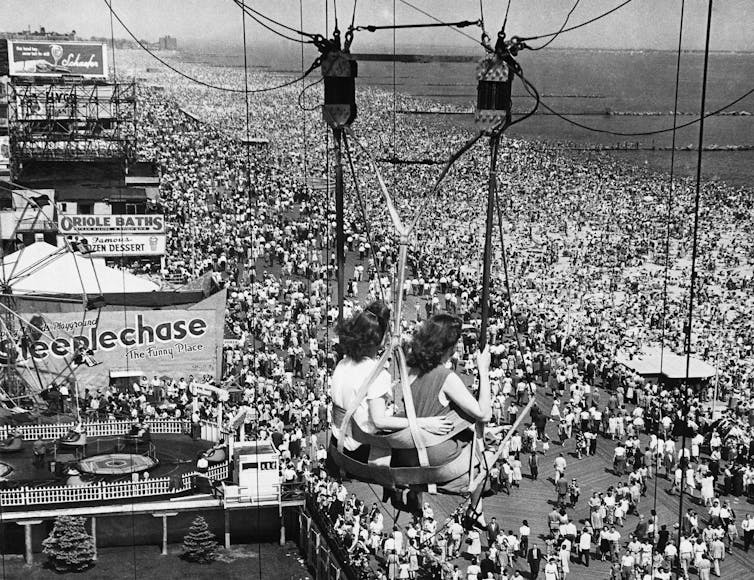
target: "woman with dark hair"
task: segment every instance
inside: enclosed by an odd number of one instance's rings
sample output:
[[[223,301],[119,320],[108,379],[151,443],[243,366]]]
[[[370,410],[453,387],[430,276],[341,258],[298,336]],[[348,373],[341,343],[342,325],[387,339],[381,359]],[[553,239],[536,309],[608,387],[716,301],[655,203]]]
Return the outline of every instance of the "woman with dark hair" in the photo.
[[[479,394],[476,400],[456,373],[446,366],[456,350],[456,345],[462,334],[462,321],[457,317],[442,313],[431,317],[416,330],[407,353],[411,392],[417,418],[448,415],[453,411],[471,423],[488,422],[492,416],[491,395],[489,376],[490,354],[488,348],[477,354],[477,366],[479,373]],[[445,465],[459,457],[473,441],[473,429],[469,428],[459,432],[441,443],[427,447],[427,454],[430,466]],[[419,466],[417,452],[413,449],[393,449],[391,466]],[[467,474],[450,482],[443,482],[442,487],[449,491],[459,491],[468,487],[469,481]]]
[[[338,324],[336,329],[339,339],[339,347],[343,357],[334,370],[331,381],[331,396],[333,403],[333,445],[337,446],[337,439],[344,437],[343,446],[344,454],[365,464],[369,461],[370,446],[361,444],[349,434],[344,434],[340,419],[354,403],[358,392],[374,372],[379,360],[377,354],[384,344],[390,316],[389,308],[382,301],[376,301],[358,313]],[[386,400],[391,393],[391,378],[387,370],[381,369],[368,388],[366,395],[354,412],[352,419],[363,432],[373,434],[381,430],[392,431],[408,427],[408,420],[404,417],[397,417],[387,414]],[[450,431],[452,423],[444,418],[428,416],[418,421],[418,426],[432,433],[442,434]]]

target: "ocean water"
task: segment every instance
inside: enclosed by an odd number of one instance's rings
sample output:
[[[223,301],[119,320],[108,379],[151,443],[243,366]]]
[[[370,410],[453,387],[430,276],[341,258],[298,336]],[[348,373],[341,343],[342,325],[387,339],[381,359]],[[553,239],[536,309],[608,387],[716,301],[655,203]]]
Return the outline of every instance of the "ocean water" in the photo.
[[[537,88],[544,102],[557,111],[570,116],[579,123],[601,129],[624,132],[645,132],[672,127],[676,60],[675,52],[645,51],[555,50],[525,51],[518,58],[525,75]],[[471,109],[475,101],[476,82],[474,62],[437,62],[403,63],[361,61],[358,82],[456,107]],[[703,159],[703,179],[722,180],[737,186],[754,185],[754,97],[753,93],[728,110],[753,114],[709,117],[705,122],[705,146],[749,146],[750,150],[705,152]],[[541,113],[510,129],[510,136],[583,146],[596,145],[637,144],[641,147],[670,147],[672,136],[670,132],[652,136],[613,136],[578,128],[540,109]],[[712,111],[734,100],[752,88],[754,81],[754,53],[712,53],[710,59],[706,111]],[[702,78],[703,55],[698,52],[683,52],[681,60],[678,111],[678,125],[694,120],[699,113]],[[630,163],[642,164],[667,173],[670,165],[669,150],[641,150],[611,152]],[[287,57],[260,56],[250,54],[251,65],[272,71],[300,72],[300,61]],[[240,54],[206,54],[198,53],[185,55],[188,59],[229,66],[242,66]],[[695,175],[697,155],[696,151],[677,151],[676,156],[676,174],[688,176]],[[676,147],[697,146],[699,123],[677,130]],[[513,92],[514,111],[521,112],[531,108],[533,101],[526,93],[520,81],[515,80]],[[447,122],[471,124],[471,115],[448,115]]]

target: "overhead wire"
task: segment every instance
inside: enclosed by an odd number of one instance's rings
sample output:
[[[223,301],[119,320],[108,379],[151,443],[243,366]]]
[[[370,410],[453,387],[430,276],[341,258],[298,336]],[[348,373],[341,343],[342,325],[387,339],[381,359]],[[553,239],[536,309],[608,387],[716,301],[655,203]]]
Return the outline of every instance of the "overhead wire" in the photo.
[[[109,13],[113,67],[113,80],[117,83],[117,73],[115,51],[114,30],[112,0],[109,0]],[[126,271],[125,265],[124,250],[121,250],[120,266],[122,269],[122,276],[123,288],[122,292],[123,300],[124,329],[127,325],[127,310],[125,297],[126,293],[126,285],[125,281]],[[135,523],[134,503],[132,501],[131,506],[131,522],[132,544],[132,564],[135,578],[136,576]],[[78,402],[78,385],[74,379],[73,386],[76,395],[78,420],[80,422],[81,420]],[[126,371],[129,371],[130,360],[126,356]],[[98,311],[96,327],[99,322],[101,307]],[[79,277],[81,277],[78,267],[78,263],[74,260]],[[82,282],[82,290],[86,301],[86,293]],[[84,321],[82,321],[82,329],[86,316],[86,307],[84,310]],[[123,232],[121,228],[121,236],[123,236]],[[103,294],[100,287],[100,295]]]
[[[545,48],[555,41],[561,33],[563,33],[572,15],[578,6],[581,0],[576,0],[572,7],[567,14],[565,19],[559,31],[543,44],[538,47],[530,47],[530,50],[535,51],[541,50]]]
[[[298,95],[297,99],[299,108],[303,111],[308,112],[314,111],[320,107],[320,102],[310,107],[305,106],[302,100],[306,92],[311,88],[324,81],[324,77],[320,77],[318,80],[314,81],[302,88]],[[300,80],[301,81],[305,80],[302,77]]]
[[[743,100],[754,93],[753,87],[734,100],[714,110],[685,123],[671,127],[656,130],[633,132],[624,132],[598,128],[583,124],[568,117],[554,110],[542,100],[540,100],[540,106],[562,120],[580,128],[593,132],[618,136],[648,136],[672,132],[672,131],[688,127],[700,122],[700,120],[715,116]],[[531,93],[529,94],[534,97],[535,95]]]
[[[691,347],[694,312],[694,301],[696,292],[697,280],[696,266],[697,260],[701,189],[701,177],[703,156],[704,128],[704,118],[703,114],[706,102],[711,33],[711,27],[713,11],[713,0],[708,0],[708,5],[706,27],[700,109],[700,120],[694,202],[694,217],[692,235],[692,245],[688,315],[684,342],[686,359],[685,368],[685,377],[681,394],[683,402],[682,410],[683,426],[681,450],[681,479],[678,515],[678,522],[679,530],[676,547],[680,555],[681,530],[683,530],[683,505],[686,470],[684,464],[687,434],[686,415],[689,410],[689,379],[691,359]]]
[[[196,84],[215,90],[234,93],[246,93],[245,89],[221,86],[210,83],[197,78],[177,68],[158,55],[140,40],[136,36],[112,8],[111,0],[103,0],[108,7],[112,15],[126,32],[139,47],[167,68],[182,77]],[[248,93],[258,93],[271,91],[281,89],[287,87],[296,83],[307,76],[319,65],[316,60],[310,68],[300,77],[274,86],[255,89],[250,89]]]
[[[514,74],[519,77],[524,84],[528,93],[535,98],[535,102],[534,106],[531,110],[520,117],[512,121],[507,125],[506,129],[511,127],[526,120],[535,114],[541,103],[541,98],[539,93],[535,86],[526,79],[520,66],[516,62],[516,67],[512,69]]]
[[[357,5],[358,0],[354,0],[353,4],[352,15],[350,26],[350,29],[353,29],[354,27],[356,13]]]
[[[370,248],[375,248],[374,240],[371,231],[371,221],[368,216],[365,202],[359,186],[357,173],[356,173],[349,144],[348,145],[347,134],[344,133],[343,141],[347,159],[351,173],[357,200],[362,214],[362,219],[364,220],[365,232]],[[382,284],[378,284],[381,299],[385,303],[385,293]]]
[[[675,148],[677,131],[675,129],[677,122],[680,75],[685,4],[685,0],[681,0],[676,68],[674,100],[672,141],[667,204],[664,267],[661,326],[660,375],[663,371],[664,356],[665,350],[667,312],[668,306],[668,289],[670,257],[669,258],[674,185]],[[653,523],[655,534],[657,533],[657,511],[659,474],[658,473],[658,458],[657,449],[655,449],[655,476],[653,495],[653,503],[654,519]],[[652,560],[654,560],[655,547],[653,543],[652,548]]]
[[[407,0],[398,0],[403,4],[447,27],[447,23],[428,12],[416,6]],[[449,29],[471,40],[476,44],[481,44],[480,41],[469,34],[460,29],[461,28],[451,26]]]
[[[294,42],[308,44],[312,44],[317,35],[305,32],[287,25],[264,14],[254,9],[243,0],[231,0],[243,10],[245,14],[258,23],[266,29],[287,40]],[[302,39],[288,36],[274,29],[260,21],[259,18],[266,20],[297,35],[304,37],[309,37],[309,42]]]
[[[524,41],[535,40],[552,36],[556,36],[565,32],[569,32],[581,28],[608,16],[632,2],[634,0],[625,0],[625,1],[613,8],[595,17],[568,28],[562,28],[556,32],[524,37],[518,37],[518,39]]]
[[[505,10],[503,22],[501,29],[501,33],[505,34],[505,32],[508,20],[509,13],[512,1],[513,0],[507,0],[506,10]]]
[[[117,77],[116,58],[115,49],[113,13],[112,8],[111,7],[109,17],[110,24],[111,44],[112,61],[113,69],[113,75],[114,81]]]
[[[241,7],[241,19],[242,25],[243,47],[245,116],[245,133],[246,137],[245,150],[245,165],[247,196],[247,201],[251,211],[252,203],[251,172],[250,145],[250,116],[248,78],[248,62],[247,39],[245,0],[235,1]],[[258,542],[258,560],[259,578],[262,579],[262,555],[261,542]],[[257,502],[259,502],[259,470],[256,471]],[[255,454],[259,457],[258,437],[255,437]],[[260,529],[260,514],[261,510],[257,510],[257,529]],[[254,212],[255,221],[259,220],[258,211]],[[253,268],[256,269],[256,263],[253,261]],[[251,339],[255,341],[253,335]]]
[[[353,27],[353,30],[358,31],[366,31],[373,32],[381,30],[413,29],[422,28],[454,27],[461,28],[476,25],[480,25],[480,21],[475,21],[463,20],[465,21],[446,22],[440,21],[436,23],[397,24],[387,25],[365,25]]]

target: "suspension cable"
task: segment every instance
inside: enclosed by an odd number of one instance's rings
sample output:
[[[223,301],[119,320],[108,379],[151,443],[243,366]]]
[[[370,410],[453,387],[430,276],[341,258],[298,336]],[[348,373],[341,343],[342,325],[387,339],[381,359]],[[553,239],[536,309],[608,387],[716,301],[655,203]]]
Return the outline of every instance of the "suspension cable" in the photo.
[[[700,112],[701,117],[699,131],[694,203],[694,219],[692,239],[692,248],[688,315],[685,336],[685,350],[686,358],[685,379],[681,395],[683,402],[682,412],[684,416],[681,452],[681,484],[678,513],[679,532],[676,546],[680,555],[680,544],[683,527],[683,514],[684,482],[686,471],[683,467],[686,446],[687,430],[685,416],[688,412],[689,406],[689,384],[688,386],[691,358],[691,349],[695,291],[697,283],[696,265],[698,249],[698,237],[700,208],[702,163],[703,157],[704,127],[704,118],[703,114],[706,102],[711,30],[713,7],[713,0],[708,0],[708,6],[706,27]]]
[[[508,20],[509,13],[512,1],[513,0],[507,0],[507,3],[503,21],[500,32],[504,35],[505,33],[506,28]]]
[[[309,33],[303,32],[271,18],[254,9],[242,0],[231,0],[243,10],[246,15],[269,31],[287,40],[298,43],[307,44],[313,44],[317,35]],[[260,20],[259,18],[264,19],[299,36],[309,38],[309,40],[305,40],[286,35],[274,29]]]
[[[669,257],[673,200],[674,188],[674,172],[677,117],[680,75],[685,4],[685,0],[681,0],[675,83],[673,125],[669,182],[667,204],[664,271],[661,328],[660,373],[662,375],[663,369],[666,335],[666,326],[668,302],[668,286],[670,257]],[[655,449],[655,476],[653,496],[654,525],[655,535],[657,532],[657,493],[659,480],[658,467],[658,458],[657,449]],[[654,560],[654,553],[655,547],[653,543],[652,550],[652,560]]]
[[[416,6],[407,0],[398,0],[403,4],[441,24],[446,27],[446,23],[432,14]],[[451,30],[471,40],[476,44],[480,44],[483,46],[485,45],[475,38],[458,27],[450,26],[450,30]]]
[[[546,110],[560,119],[573,125],[592,132],[620,136],[648,136],[672,132],[676,130],[691,126],[699,122],[703,119],[718,115],[727,109],[738,103],[754,93],[754,87],[753,87],[731,102],[710,112],[705,113],[694,119],[685,123],[671,127],[656,130],[639,132],[623,132],[597,128],[583,124],[568,117],[554,110],[545,101],[540,101],[541,106]]]
[[[481,25],[481,21],[475,21],[463,20],[465,21],[428,23],[406,24],[401,24],[383,25],[379,26],[375,25],[364,25],[354,27],[353,31],[365,31],[374,32],[380,30],[390,30],[407,29],[426,28],[449,27],[463,28],[468,26]]]
[[[545,48],[558,38],[559,35],[563,32],[576,8],[577,8],[581,0],[576,0],[572,7],[567,14],[565,19],[561,27],[556,34],[552,35],[550,39],[540,46],[530,48],[530,50],[535,51],[541,50]]]
[[[117,80],[116,56],[115,51],[114,28],[113,19],[113,12],[111,7],[110,10],[110,22],[111,44],[112,59],[113,73],[113,78],[116,82]],[[112,2],[112,0],[109,1]]]
[[[351,173],[355,191],[364,222],[365,231],[370,248],[374,249],[376,247],[372,236],[370,221],[367,214],[366,205],[359,187],[357,174],[355,170],[349,145],[346,132],[343,135],[343,141],[347,159]],[[382,301],[386,303],[384,289],[381,283],[377,283]]]
[[[576,25],[566,28],[562,28],[556,32],[526,37],[519,37],[519,40],[526,41],[535,40],[552,36],[557,36],[565,32],[569,32],[580,28],[604,18],[622,8],[634,0],[625,0],[625,1],[613,8],[595,17]]]
[[[112,8],[111,0],[103,0],[108,7],[112,15],[126,32],[139,47],[167,68],[182,77],[192,82],[210,89],[227,92],[236,93],[246,93],[245,89],[241,88],[226,87],[212,84],[192,76],[180,70],[159,56],[140,40],[136,36],[128,27],[117,13]],[[281,89],[294,84],[304,78],[319,66],[319,62],[315,61],[310,68],[300,77],[275,86],[249,90],[248,93],[255,93],[271,91]]]

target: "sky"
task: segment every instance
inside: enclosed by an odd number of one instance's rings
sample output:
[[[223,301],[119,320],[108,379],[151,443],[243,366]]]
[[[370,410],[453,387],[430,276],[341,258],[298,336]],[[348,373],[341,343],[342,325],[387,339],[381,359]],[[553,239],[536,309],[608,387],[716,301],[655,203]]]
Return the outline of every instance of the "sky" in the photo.
[[[231,0],[112,0],[113,8],[138,38],[154,41],[166,34],[176,37],[182,46],[221,44],[238,45],[242,40],[241,9]],[[576,31],[563,34],[551,44],[552,48],[648,49],[676,50],[681,0],[634,0],[611,15]],[[109,13],[105,0],[0,0],[0,30],[13,31],[42,27],[60,32],[75,30],[83,37],[111,35]],[[337,8],[341,30],[350,22],[354,0],[246,0],[247,4],[260,12],[296,28],[300,28],[300,7],[303,11],[303,30],[314,33],[325,33],[325,5],[328,5],[330,29]],[[716,0],[714,5],[711,49],[716,50],[754,51],[754,34],[750,31],[754,20],[754,0]],[[507,35],[532,36],[557,31],[576,0],[511,0]],[[356,9],[356,25],[422,23],[432,21],[402,0],[359,0]],[[449,29],[397,31],[395,41],[401,50],[446,51],[457,48],[474,49],[474,42]],[[480,0],[410,0],[411,4],[443,20],[477,20],[480,16]],[[707,0],[685,0],[684,49],[703,50]],[[568,25],[577,24],[617,6],[623,0],[579,0]],[[357,35],[352,50],[360,52],[393,48],[393,34],[390,30],[375,33],[363,32]],[[502,0],[482,0],[487,31],[493,38],[502,23],[506,2]],[[283,49],[298,50],[295,44],[281,40],[247,18],[247,37],[250,45],[278,42]],[[115,21],[115,38],[126,38],[127,34]],[[477,27],[463,29],[475,39],[481,33]]]

